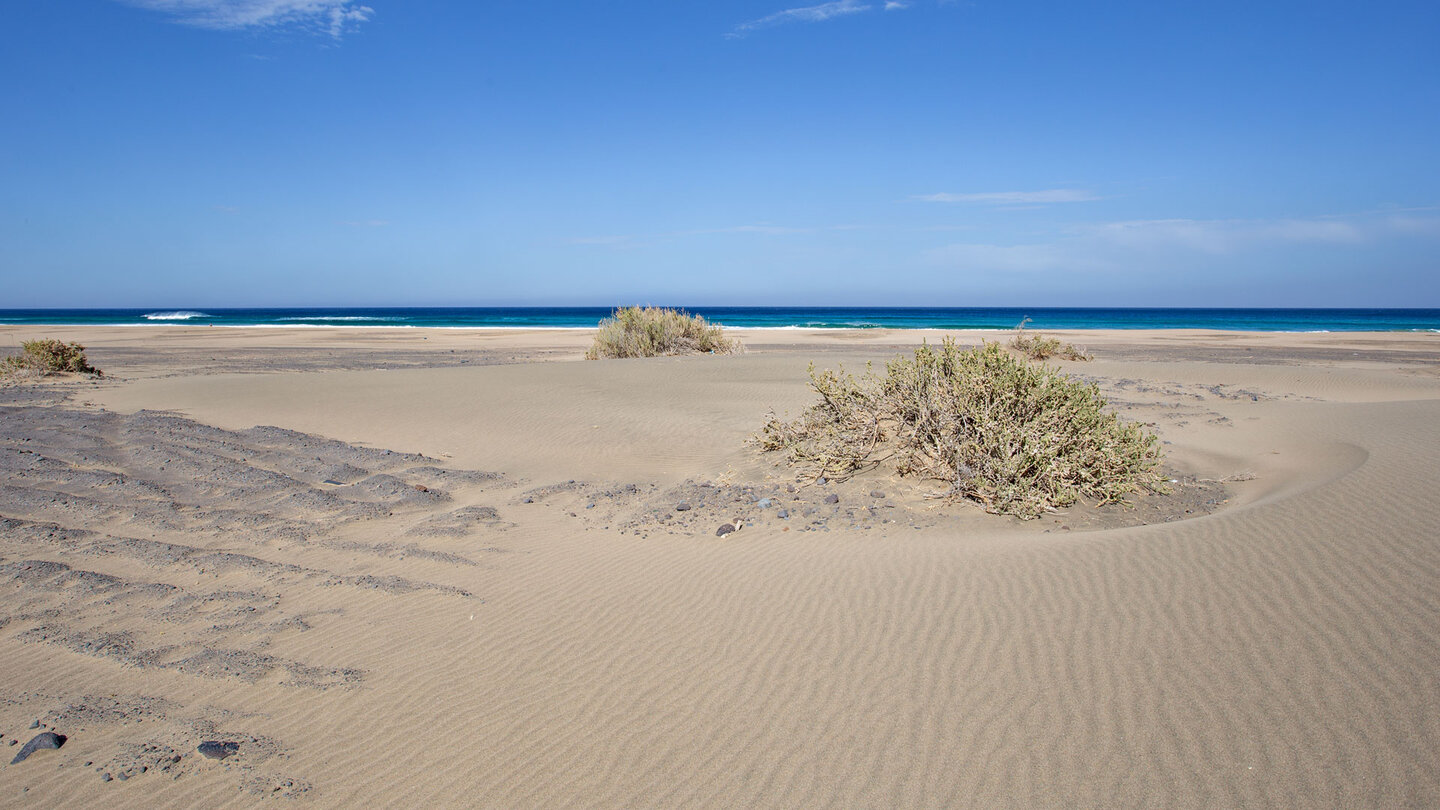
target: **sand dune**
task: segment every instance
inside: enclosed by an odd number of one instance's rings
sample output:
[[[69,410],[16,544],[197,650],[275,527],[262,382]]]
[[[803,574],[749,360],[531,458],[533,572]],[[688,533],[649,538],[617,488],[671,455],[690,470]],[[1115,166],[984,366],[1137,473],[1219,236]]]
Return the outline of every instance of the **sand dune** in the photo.
[[[1081,507],[1027,523],[926,500],[926,486],[876,473],[825,487],[810,486],[743,443],[770,407],[792,412],[808,403],[804,365],[881,361],[917,335],[754,333],[745,356],[608,362],[535,362],[578,356],[576,335],[434,333],[425,341],[313,329],[251,343],[237,330],[126,330],[82,334],[114,380],[0,388],[0,607],[0,746],[50,728],[69,737],[64,747],[0,768],[0,794],[32,802],[250,804],[267,795],[320,806],[422,804],[510,807],[834,806],[838,807],[1429,806],[1440,804],[1440,524],[1434,506],[1440,469],[1440,383],[1435,340],[1395,336],[1086,334],[1098,360],[1068,368],[1096,381],[1126,416],[1151,422],[1167,443],[1178,493],[1124,509]],[[219,762],[197,754],[202,740],[237,741],[237,754]],[[196,366],[208,351],[241,367]],[[738,518],[745,528],[720,540],[715,527]],[[452,348],[485,361],[454,364]]]

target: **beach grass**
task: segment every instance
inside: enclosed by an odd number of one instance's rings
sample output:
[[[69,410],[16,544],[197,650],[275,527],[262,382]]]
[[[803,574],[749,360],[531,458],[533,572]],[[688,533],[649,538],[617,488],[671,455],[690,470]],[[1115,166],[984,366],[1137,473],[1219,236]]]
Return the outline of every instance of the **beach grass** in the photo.
[[[592,346],[586,353],[586,359],[654,357],[700,353],[731,354],[742,350],[739,341],[724,336],[722,327],[707,323],[703,317],[668,308],[634,306],[617,309],[612,316],[601,321]]]
[[[815,476],[842,479],[864,469],[891,462],[897,473],[945,482],[946,486],[936,497],[977,501],[989,512],[1032,519],[1085,497],[1104,503],[1126,503],[1129,494],[1166,491],[1157,436],[1111,412],[1095,385],[1076,380],[1050,367],[1018,358],[993,341],[964,351],[947,337],[938,349],[927,344],[887,364],[883,378],[868,367],[860,378],[840,371],[810,369],[811,386],[821,399],[794,421],[784,421],[772,414],[756,438],[763,451],[786,451],[789,458]]]

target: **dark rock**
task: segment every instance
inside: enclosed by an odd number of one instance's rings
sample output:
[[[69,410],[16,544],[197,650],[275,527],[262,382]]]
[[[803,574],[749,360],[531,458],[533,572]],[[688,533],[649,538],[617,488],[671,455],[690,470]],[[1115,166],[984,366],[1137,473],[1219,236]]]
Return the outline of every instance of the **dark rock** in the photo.
[[[46,749],[60,749],[66,741],[66,736],[47,731],[37,735],[24,745],[10,763],[16,764],[24,760],[37,750]]]
[[[206,758],[222,760],[239,752],[239,743],[231,741],[204,741],[197,747],[197,751]]]
[[[128,772],[121,772],[117,778],[122,781],[125,781],[129,779],[130,775]]]
[[[828,495],[824,498],[824,503],[829,504],[836,504],[840,501],[838,495],[832,493]]]
[[[109,782],[113,780],[112,774],[108,773],[103,774],[101,778],[103,782]]]
[[[676,505],[675,510],[681,512],[689,511],[693,508],[688,502],[682,501]]]
[[[32,730],[40,728],[40,723],[38,719],[33,721],[28,728]]]
[[[776,512],[778,518],[783,519],[789,519],[789,511],[786,509],[781,509]]]
[[[723,537],[736,531],[736,527],[730,523],[724,523],[716,530],[716,536]]]

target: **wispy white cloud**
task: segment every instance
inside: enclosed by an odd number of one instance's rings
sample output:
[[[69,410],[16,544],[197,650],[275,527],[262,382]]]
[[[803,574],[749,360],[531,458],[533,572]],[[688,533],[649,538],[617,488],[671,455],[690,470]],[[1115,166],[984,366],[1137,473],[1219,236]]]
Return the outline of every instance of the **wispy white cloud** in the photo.
[[[834,0],[816,5],[786,9],[754,20],[736,25],[728,35],[733,38],[740,37],[755,30],[799,22],[821,22],[871,10],[875,6],[856,0]]]
[[[735,234],[787,235],[814,232],[815,228],[801,228],[760,224],[758,225],[742,225],[685,231],[680,233],[684,235]]]
[[[291,27],[320,32],[337,39],[372,17],[374,9],[350,0],[121,0],[130,5],[169,14],[179,22],[199,27],[224,30]]]
[[[1090,191],[1075,189],[1050,189],[1037,191],[1015,191],[968,193],[938,193],[914,196],[913,199],[926,202],[949,203],[965,203],[999,205],[1028,205],[1090,201],[1101,199]]]
[[[1388,221],[1319,218],[1307,219],[1246,220],[1234,219],[1217,220],[1173,219],[1123,221],[1078,228],[1077,233],[1109,244],[1132,249],[1166,249],[1179,248],[1214,254],[1225,254],[1252,247],[1275,243],[1352,244],[1363,242],[1392,229]]]
[[[903,10],[909,8],[911,4],[908,2],[903,2],[900,0],[887,0],[883,7],[885,11],[892,11]]]
[[[600,246],[618,248],[631,246],[636,238],[630,235],[607,235],[605,236],[567,238],[566,243],[573,245],[586,246]]]
[[[925,251],[924,258],[931,264],[965,271],[1010,274],[1082,271],[1106,272],[1140,267],[1214,265],[1214,256],[1226,256],[1235,268],[1246,268],[1279,250],[1370,250],[1400,241],[1440,239],[1440,217],[1421,211],[1384,214],[1352,214],[1327,217],[1259,219],[1166,219],[1122,221],[1073,226],[1052,234],[1049,239],[1017,244],[964,243],[948,244]]]

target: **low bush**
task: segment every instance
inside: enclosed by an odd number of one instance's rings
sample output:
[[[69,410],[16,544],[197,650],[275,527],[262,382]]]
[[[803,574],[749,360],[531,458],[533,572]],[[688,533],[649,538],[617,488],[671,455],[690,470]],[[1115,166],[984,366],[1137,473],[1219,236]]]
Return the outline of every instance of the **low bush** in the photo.
[[[989,512],[1030,519],[1086,496],[1102,503],[1124,502],[1131,493],[1168,491],[1160,471],[1161,453],[1157,437],[1109,411],[1096,386],[1075,380],[1054,369],[1016,357],[994,342],[962,351],[947,337],[939,349],[924,344],[911,358],[901,357],[887,364],[883,379],[868,368],[862,377],[810,367],[811,384],[821,399],[796,420],[785,422],[772,414],[756,438],[763,451],[786,451],[791,459],[814,475],[842,479],[862,469],[892,462],[897,473],[942,481],[948,486],[935,497],[976,500]]]
[[[1010,347],[1029,359],[1042,361],[1057,355],[1067,360],[1088,361],[1093,358],[1087,352],[1068,343],[1063,344],[1058,339],[1034,333],[1027,333],[1025,328],[1031,319],[1026,318],[1015,328],[1015,334],[1010,343]]]
[[[22,354],[5,357],[2,364],[5,372],[28,371],[44,374],[69,372],[101,375],[102,371],[90,365],[84,352],[85,347],[77,343],[67,343],[54,339],[43,339],[22,342]]]
[[[651,307],[627,307],[615,311],[612,317],[602,320],[592,346],[586,353],[586,359],[650,357],[703,353],[728,354],[738,352],[742,347],[737,340],[724,338],[722,327],[707,323],[703,317],[674,309]]]

